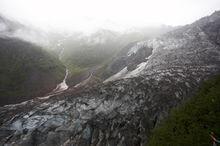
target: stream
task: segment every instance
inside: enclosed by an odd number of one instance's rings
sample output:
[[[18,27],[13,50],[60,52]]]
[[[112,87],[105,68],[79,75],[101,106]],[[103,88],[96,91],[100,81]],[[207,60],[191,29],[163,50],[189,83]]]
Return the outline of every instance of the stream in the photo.
[[[66,66],[66,69],[65,76],[62,82],[57,85],[55,89],[51,90],[53,91],[48,94],[49,96],[49,97],[56,94],[66,90],[68,89],[68,84],[67,86],[66,82],[69,72],[67,68]],[[64,49],[64,47],[62,47],[60,52],[59,55],[59,60],[61,61],[63,55]],[[60,42],[59,41],[58,46],[61,46],[62,44],[62,42]],[[46,97],[48,97],[47,95]]]
[[[51,92],[52,94],[57,93],[64,91],[68,89],[68,85],[66,84],[66,80],[69,72],[67,68],[66,70],[66,73],[64,78],[62,82],[58,84],[56,88]],[[49,92],[49,94],[50,94],[50,93]]]

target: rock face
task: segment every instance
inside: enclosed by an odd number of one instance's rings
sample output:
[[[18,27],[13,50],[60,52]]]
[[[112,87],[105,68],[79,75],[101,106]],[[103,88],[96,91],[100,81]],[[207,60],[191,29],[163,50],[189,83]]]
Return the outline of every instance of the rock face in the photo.
[[[103,84],[97,85],[79,92],[70,92],[55,96],[44,102],[27,103],[22,105],[7,106],[0,108],[0,121],[1,125],[0,132],[0,145],[6,144],[20,146],[40,145],[41,146],[70,146],[74,145],[81,146],[129,146],[144,145],[147,143],[150,132],[163,118],[167,116],[171,108],[176,106],[195,93],[200,83],[207,78],[220,72],[220,48],[219,44],[220,16],[220,11],[215,13],[194,23],[175,30],[158,38],[140,43],[141,47],[128,49],[127,55],[133,59],[137,54],[141,59],[136,62],[137,66],[133,65],[131,70],[128,63],[119,73],[117,73]]]

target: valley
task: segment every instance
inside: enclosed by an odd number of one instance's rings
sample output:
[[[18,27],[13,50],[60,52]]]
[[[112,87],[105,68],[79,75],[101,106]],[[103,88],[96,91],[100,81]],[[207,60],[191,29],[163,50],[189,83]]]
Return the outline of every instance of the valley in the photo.
[[[200,140],[203,145],[209,145],[209,131],[216,129],[215,133],[219,134],[219,124],[215,121],[219,121],[219,96],[220,52],[220,11],[216,11],[210,15],[202,18],[190,24],[161,31],[153,35],[130,33],[123,34],[108,30],[100,30],[89,35],[78,33],[60,36],[58,34],[56,39],[48,37],[49,44],[47,49],[50,53],[44,51],[32,53],[33,44],[10,38],[0,41],[1,49],[8,49],[1,52],[0,56],[11,55],[1,59],[2,66],[8,63],[8,67],[0,69],[2,85],[1,90],[13,86],[7,81],[29,76],[35,80],[19,80],[14,84],[14,90],[7,90],[6,94],[1,93],[0,122],[0,145],[7,146],[104,146],[136,146],[177,145],[183,146],[192,144],[193,140],[187,136],[197,135],[199,122],[201,120],[203,125]],[[21,42],[21,49],[28,45],[30,49],[12,54],[9,49],[19,49],[19,45],[11,46],[11,43],[6,43],[5,48],[1,47],[8,41]],[[202,111],[207,117],[187,124],[187,118],[193,121],[193,116],[203,118]],[[17,87],[21,87],[29,94],[22,94],[18,97]],[[184,143],[174,138],[181,138],[182,126],[186,139],[183,138]],[[18,71],[28,71],[33,69],[32,74],[18,74]],[[186,131],[187,127],[183,124],[193,125],[191,131]],[[33,59],[26,56],[36,56],[36,61],[32,64]],[[15,76],[8,79],[8,71]],[[42,88],[38,91],[45,91],[38,94],[36,89]],[[213,122],[213,126],[209,123],[203,124],[207,122]],[[16,69],[15,74],[11,68]],[[23,87],[21,83],[27,83]],[[177,118],[181,121],[179,125]],[[5,102],[10,98],[10,102]],[[43,74],[48,76],[39,76]],[[213,76],[217,78],[212,80]],[[191,110],[195,115],[191,114]]]

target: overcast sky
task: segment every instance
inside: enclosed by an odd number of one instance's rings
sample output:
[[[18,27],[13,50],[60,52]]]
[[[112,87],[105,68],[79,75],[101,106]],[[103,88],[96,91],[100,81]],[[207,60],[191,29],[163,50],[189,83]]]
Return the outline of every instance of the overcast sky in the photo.
[[[220,10],[220,0],[0,0],[0,13],[9,17],[25,23],[31,24],[48,30],[52,29],[69,30],[82,30],[87,31],[98,28],[119,29],[117,30],[125,29],[131,27],[139,27],[157,25],[163,24],[176,26],[177,25],[182,25],[190,23],[204,16],[209,15],[216,10]]]

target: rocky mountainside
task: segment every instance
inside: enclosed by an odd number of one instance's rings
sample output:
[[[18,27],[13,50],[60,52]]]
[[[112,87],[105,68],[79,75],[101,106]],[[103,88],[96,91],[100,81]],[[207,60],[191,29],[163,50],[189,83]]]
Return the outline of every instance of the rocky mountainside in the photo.
[[[196,92],[200,84],[209,77],[220,73],[220,48],[219,44],[220,16],[220,11],[219,11],[192,24],[177,29],[157,38],[141,42],[136,43],[121,56],[127,56],[121,68],[114,70],[115,74],[106,80],[105,83],[81,90],[73,90],[53,97],[43,102],[28,102],[16,105],[1,107],[0,112],[0,121],[1,125],[0,132],[0,144],[3,145],[29,146],[33,145],[48,146],[69,146],[73,145],[82,146],[102,146],[106,145],[113,146],[142,146],[147,144],[150,131],[163,119],[168,115],[170,110],[189,98]],[[130,64],[129,60],[134,60]],[[116,70],[119,70],[118,74]]]
[[[147,61],[148,57],[152,54],[152,51],[153,49],[146,46],[145,43],[146,42],[133,42],[124,47],[111,61],[103,72],[103,78],[106,79],[108,76],[110,78],[106,80],[107,81],[108,81],[114,78],[118,78],[123,71],[124,73],[124,70],[131,71],[135,70],[140,63]],[[116,74],[112,77],[110,77],[113,74]]]
[[[124,46],[131,42],[145,40],[151,38],[154,36],[158,36],[175,28],[166,26],[159,26],[154,28],[144,28],[140,29],[128,30],[121,32],[105,29],[100,29],[90,34],[86,34],[81,32],[70,33],[57,38],[56,46],[52,47],[57,53],[62,52],[62,62],[66,65],[69,70],[69,74],[67,82],[70,86],[76,85],[76,81],[80,81],[87,78],[90,74],[90,70],[94,70],[94,68],[99,68],[96,75],[94,71],[94,76],[102,79],[108,77],[106,76],[112,75],[104,71],[107,63],[112,62],[112,57],[116,55]],[[103,70],[105,73],[102,74]]]
[[[65,68],[59,60],[51,54],[45,51],[40,47],[30,43],[14,38],[10,38],[6,37],[2,38],[0,36],[0,106],[7,104],[13,104],[18,103],[32,98],[38,96],[42,96],[51,91],[56,85],[62,81],[65,75]]]
[[[137,69],[130,70],[127,61],[122,65],[125,67],[120,70],[116,70],[119,72],[108,79],[106,81],[112,80],[116,80],[122,78],[127,78],[144,74],[151,72],[159,71],[157,70],[167,69],[171,67],[191,67],[196,65],[206,67],[210,65],[214,65],[218,66],[219,60],[219,52],[218,48],[219,44],[219,29],[220,25],[219,18],[219,12],[215,12],[214,14],[209,17],[202,18],[202,19],[190,25],[185,26],[179,29],[177,29],[158,38],[149,40],[148,41],[138,42],[135,46],[131,47],[127,54],[124,55],[123,58],[129,58],[132,54],[132,56],[136,56],[139,54],[143,54],[143,49],[149,52],[153,49],[153,53],[150,55],[145,55],[147,60],[138,65],[135,63],[137,65]],[[116,66],[121,66],[117,62],[113,62],[109,68],[112,68]],[[217,64],[212,64],[212,60],[217,61]],[[211,60],[209,56],[213,56]],[[212,49],[206,49],[208,48],[214,48]],[[139,59],[142,57],[138,57]]]

